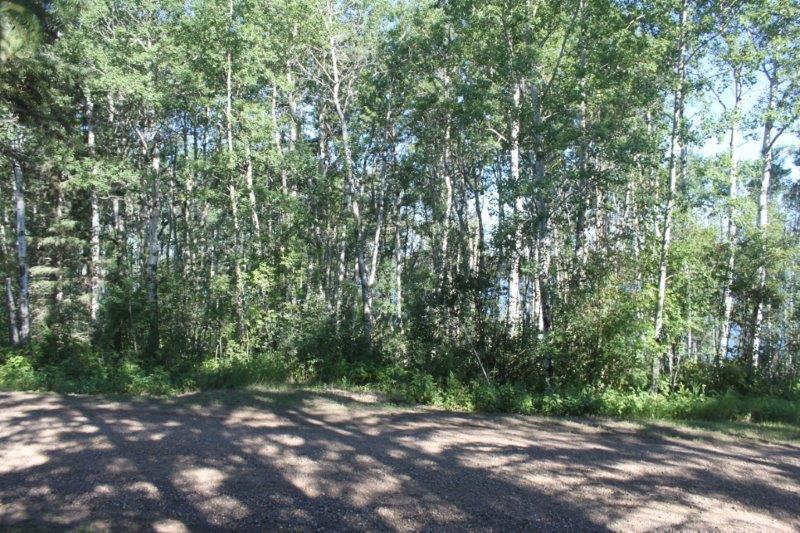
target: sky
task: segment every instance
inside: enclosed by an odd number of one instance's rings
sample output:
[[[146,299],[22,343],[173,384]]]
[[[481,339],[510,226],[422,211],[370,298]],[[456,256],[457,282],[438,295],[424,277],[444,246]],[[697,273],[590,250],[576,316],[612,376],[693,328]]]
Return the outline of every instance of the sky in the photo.
[[[776,148],[783,149],[787,157],[784,157],[784,164],[789,168],[792,181],[800,181],[800,168],[794,164],[794,159],[790,152],[800,147],[800,139],[795,132],[785,131],[776,143]],[[761,129],[755,129],[751,131],[743,131],[737,150],[739,160],[755,160],[760,158],[761,138]],[[687,105],[688,118],[696,123],[700,123],[706,118],[712,119],[721,117],[724,110],[718,101],[714,100],[703,104],[696,102],[692,102]],[[742,108],[744,113],[752,112],[758,106],[758,96],[765,93],[764,80],[759,80],[755,85],[743,91],[742,98]],[[728,147],[728,141],[727,132],[718,138],[710,137],[695,152],[705,156],[711,156],[727,151]],[[732,92],[729,88],[721,92],[720,97],[727,102],[733,102]]]

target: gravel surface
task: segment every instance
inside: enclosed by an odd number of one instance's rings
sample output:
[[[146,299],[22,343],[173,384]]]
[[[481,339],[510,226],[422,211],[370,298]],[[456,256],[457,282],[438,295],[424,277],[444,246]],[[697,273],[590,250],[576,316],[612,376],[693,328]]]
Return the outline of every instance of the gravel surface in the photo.
[[[339,392],[251,390],[180,397],[176,399],[113,401],[96,397],[0,393],[0,529],[47,529],[181,531],[230,530],[623,530],[686,529],[699,530],[800,531],[800,446],[766,444],[663,427],[656,429],[618,422],[468,415],[430,410],[393,408],[374,403],[375,398]]]

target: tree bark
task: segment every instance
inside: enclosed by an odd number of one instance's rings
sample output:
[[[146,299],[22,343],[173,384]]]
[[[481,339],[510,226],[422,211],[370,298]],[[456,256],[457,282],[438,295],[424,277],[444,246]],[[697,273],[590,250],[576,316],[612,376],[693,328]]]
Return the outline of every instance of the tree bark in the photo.
[[[14,207],[16,223],[17,256],[19,284],[19,343],[27,343],[30,338],[29,282],[29,269],[27,251],[26,217],[25,202],[23,191],[23,172],[16,153],[11,156],[14,181]],[[18,152],[20,144],[17,139],[12,147],[14,152]]]
[[[723,361],[727,354],[730,340],[731,322],[731,317],[733,306],[732,288],[735,262],[735,240],[737,230],[734,219],[734,205],[737,193],[737,146],[739,137],[738,124],[741,101],[741,83],[738,71],[734,69],[733,78],[734,103],[732,111],[732,121],[730,130],[728,151],[729,155],[729,203],[727,217],[727,233],[726,238],[728,249],[727,270],[723,290],[723,316],[719,344],[716,356],[718,365]]]
[[[229,48],[226,55],[226,103],[225,110],[229,184],[229,196],[231,208],[231,213],[234,229],[233,271],[234,277],[234,309],[236,321],[236,329],[237,339],[241,341],[245,335],[243,286],[241,260],[241,231],[238,213],[238,193],[236,185],[233,137],[233,116],[232,111],[233,91],[232,82],[233,74],[232,53]],[[229,0],[229,17],[232,24],[233,14],[233,0]]]
[[[681,151],[681,132],[683,113],[686,47],[684,33],[687,20],[687,4],[685,0],[681,4],[679,48],[676,69],[677,78],[674,94],[668,170],[669,179],[660,246],[658,293],[654,323],[654,337],[658,347],[652,361],[651,384],[651,392],[658,392],[662,360],[664,354],[661,348],[663,341],[664,312],[666,300],[668,259],[671,242],[672,221],[677,189],[677,182],[679,159]]]
[[[253,179],[253,164],[249,144],[246,149],[246,168],[245,177],[250,205],[252,222],[256,241],[256,248],[260,253],[261,247],[261,230],[258,212],[258,208]]]
[[[153,354],[158,350],[160,344],[159,333],[159,303],[157,281],[157,273],[160,250],[159,233],[159,225],[161,218],[160,183],[160,148],[157,139],[153,142],[151,161],[151,168],[152,174],[150,200],[150,210],[147,228],[147,235],[148,249],[146,267],[147,302],[150,313],[148,348]]]
[[[758,227],[761,234],[762,257],[758,269],[758,283],[756,295],[756,303],[753,316],[752,335],[751,345],[749,350],[753,369],[757,370],[759,366],[759,359],[762,341],[762,329],[764,314],[764,292],[766,287],[767,273],[765,259],[767,250],[766,244],[768,221],[768,204],[772,173],[772,160],[773,156],[772,149],[773,138],[772,131],[774,124],[769,112],[763,127],[761,154],[762,163],[760,188],[758,200]],[[768,109],[771,113],[774,106],[773,88],[771,84],[769,91]]]
[[[451,172],[451,158],[450,147],[451,135],[450,116],[448,112],[446,119],[444,138],[444,150],[442,161],[443,178],[445,187],[445,210],[443,216],[442,237],[440,251],[439,276],[437,291],[440,298],[444,297],[443,296],[449,281],[449,266],[448,261],[449,241],[451,226],[451,215],[453,208],[453,182]],[[446,77],[446,83],[450,79]]]
[[[17,324],[17,309],[14,296],[13,287],[13,281],[11,276],[5,275],[3,280],[4,284],[5,300],[9,329],[9,339],[13,347],[19,345],[19,332]],[[0,260],[2,260],[4,270],[10,262],[10,256],[6,240],[5,228],[8,221],[7,213],[3,207],[3,219],[0,225]]]
[[[401,230],[402,212],[401,214],[402,195],[399,195],[397,204],[394,237],[394,257],[395,297],[395,319],[401,334],[404,332],[403,315],[403,294],[402,289],[403,253]]]
[[[16,304],[15,304],[11,277],[7,276],[4,279],[6,305],[9,327],[9,338],[12,346],[16,346],[20,344],[20,338],[16,318]]]
[[[88,154],[91,161],[90,182],[90,321],[94,327],[97,323],[101,287],[100,274],[100,221],[99,206],[96,183],[97,173],[95,134],[93,126],[93,116],[94,104],[91,97],[91,93],[86,88],[85,93],[85,104],[87,135],[87,146]]]
[[[508,296],[508,319],[510,335],[515,337],[520,333],[522,321],[522,304],[520,296],[520,259],[523,252],[523,226],[521,221],[524,209],[523,197],[519,190],[521,186],[520,157],[520,146],[519,142],[520,126],[520,115],[522,84],[518,81],[514,83],[511,119],[509,140],[510,144],[510,186],[515,192],[513,220],[514,220],[514,236],[511,253]]]
[[[346,105],[342,100],[341,92],[342,84],[342,74],[340,70],[339,55],[335,40],[332,35],[329,40],[331,63],[331,96],[340,124],[340,131],[344,158],[345,172],[345,197],[355,221],[356,235],[355,249],[356,253],[356,270],[361,290],[364,333],[368,346],[371,346],[373,324],[370,289],[366,269],[364,231],[362,216],[358,196],[359,192],[356,186],[352,152],[350,142],[349,125],[347,115]],[[333,6],[328,2],[328,25],[332,26]],[[348,84],[347,102],[351,100],[350,88]]]

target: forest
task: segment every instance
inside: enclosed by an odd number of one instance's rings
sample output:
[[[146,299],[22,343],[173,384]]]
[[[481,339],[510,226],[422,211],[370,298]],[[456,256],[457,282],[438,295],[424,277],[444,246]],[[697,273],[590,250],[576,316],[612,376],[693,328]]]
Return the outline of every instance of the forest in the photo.
[[[0,159],[6,177],[0,180],[0,271],[3,287],[0,387],[77,392],[166,393],[274,382],[325,383],[382,388],[409,400],[459,408],[554,413],[748,418],[800,423],[800,278],[800,0],[4,0],[0,8]]]

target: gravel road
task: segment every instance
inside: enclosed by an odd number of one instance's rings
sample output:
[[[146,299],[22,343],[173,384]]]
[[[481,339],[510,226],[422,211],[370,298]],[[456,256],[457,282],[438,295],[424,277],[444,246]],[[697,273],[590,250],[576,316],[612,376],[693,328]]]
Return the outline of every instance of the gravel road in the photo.
[[[664,427],[656,429],[618,422],[471,415],[381,406],[371,396],[337,392],[252,390],[187,396],[169,400],[123,400],[47,394],[0,393],[0,529],[54,529],[176,531],[239,530],[606,530],[642,531],[658,529],[800,531],[800,445],[773,445]]]

